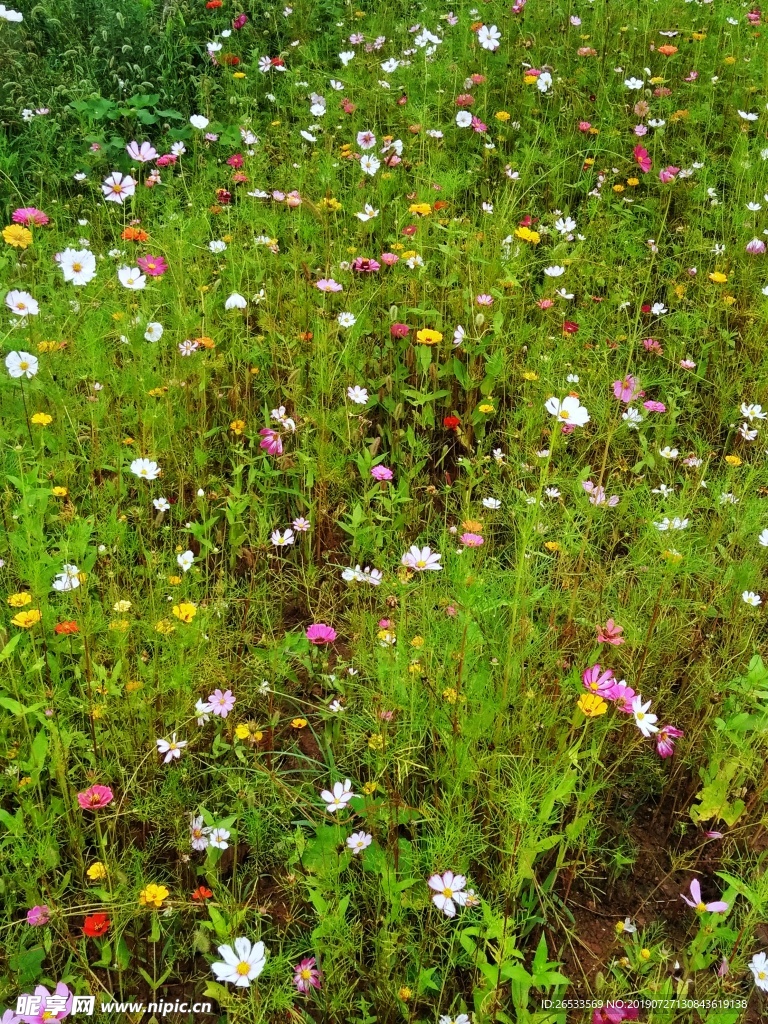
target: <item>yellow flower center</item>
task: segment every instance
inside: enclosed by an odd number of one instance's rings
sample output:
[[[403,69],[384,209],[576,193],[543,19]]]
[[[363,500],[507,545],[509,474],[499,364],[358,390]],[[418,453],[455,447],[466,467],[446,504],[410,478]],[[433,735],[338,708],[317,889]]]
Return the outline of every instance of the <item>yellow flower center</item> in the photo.
[[[82,264],[78,263],[74,263],[72,266],[73,271],[78,272],[80,272],[83,268],[82,269]]]
[[[242,961],[238,963],[236,970],[238,975],[245,976],[250,972],[250,965],[247,961]]]
[[[559,412],[558,416],[564,420],[566,420],[570,417],[568,411],[563,409]]]
[[[119,193],[122,191],[122,187],[119,183],[115,183],[113,186],[113,190],[115,193]]]
[[[701,913],[705,911],[706,907],[705,903],[702,901],[697,904],[696,908],[697,912]]]
[[[416,564],[418,568],[422,568],[422,569],[426,567],[426,561],[422,560],[418,560]]]
[[[19,365],[22,370],[26,371],[29,367],[29,363],[26,361],[21,361]]]
[[[452,898],[453,894],[452,890],[451,889],[446,887],[442,891],[442,895],[446,897],[447,898]]]
[[[312,977],[312,973],[310,969],[304,968],[300,973],[301,978],[306,981],[310,980]]]

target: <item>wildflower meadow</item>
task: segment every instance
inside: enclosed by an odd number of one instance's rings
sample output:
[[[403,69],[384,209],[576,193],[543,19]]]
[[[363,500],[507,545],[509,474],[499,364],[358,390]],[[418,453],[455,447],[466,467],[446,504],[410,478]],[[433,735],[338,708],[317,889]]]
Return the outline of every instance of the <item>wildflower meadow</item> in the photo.
[[[757,1024],[768,1019],[768,20],[759,4],[727,0],[492,0],[470,4],[289,0],[289,5],[228,0],[19,0],[0,8],[0,765],[0,1009],[2,1024],[65,1020],[255,1024]]]

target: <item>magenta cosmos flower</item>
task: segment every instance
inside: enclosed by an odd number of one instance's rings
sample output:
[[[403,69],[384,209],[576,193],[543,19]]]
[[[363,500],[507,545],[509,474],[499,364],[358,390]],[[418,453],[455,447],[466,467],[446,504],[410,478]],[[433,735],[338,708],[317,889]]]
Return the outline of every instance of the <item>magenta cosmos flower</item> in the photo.
[[[701,889],[698,879],[693,879],[690,884],[690,888],[691,900],[685,894],[681,894],[681,898],[691,907],[695,909],[698,913],[709,912],[723,912],[727,910],[729,906],[728,902],[720,901],[713,901],[708,903],[704,903],[701,896]]]
[[[40,227],[49,223],[49,218],[44,212],[34,207],[23,207],[15,210],[12,215],[12,220],[14,223],[21,224],[27,227],[34,226]]]
[[[390,333],[393,338],[400,339],[407,337],[410,331],[410,327],[408,325],[401,323],[396,323],[391,325],[390,329]]]
[[[260,429],[259,434],[262,438],[260,444],[260,448],[264,449],[269,455],[281,455],[283,451],[282,441],[280,435],[271,428],[266,428]]]
[[[622,402],[627,404],[644,394],[639,388],[639,382],[633,375],[628,375],[622,380],[613,382],[613,388],[614,396]]]
[[[473,548],[481,546],[484,544],[484,539],[481,535],[469,532],[466,532],[461,535],[460,540],[465,547]]]
[[[671,165],[659,171],[659,180],[663,183],[668,183],[674,180],[679,172],[681,168]]]
[[[313,988],[320,989],[322,981],[322,973],[316,966],[316,958],[311,957],[304,959],[297,964],[294,969],[294,974],[293,983],[298,992],[306,994]]]
[[[72,1010],[73,995],[69,989],[63,982],[59,982],[52,994],[42,984],[36,987],[33,995],[34,1001],[31,1005],[35,1007],[33,1012],[19,1014],[12,1019],[30,1024],[47,1024],[52,1021],[59,1021],[68,1017]],[[19,1002],[23,1001],[22,1005],[30,1006],[30,994],[25,994],[19,997]],[[56,1005],[62,1007],[59,1009],[53,1009],[52,997],[56,997]],[[50,1010],[46,1008],[47,1004],[51,1006]]]
[[[644,408],[648,411],[662,413],[666,411],[666,407],[664,403],[653,400],[650,400],[643,403]]]
[[[616,682],[612,669],[603,671],[600,664],[596,664],[586,669],[582,675],[582,681],[585,688],[589,691],[605,698],[612,690]]]
[[[674,741],[684,735],[683,731],[671,725],[665,725],[659,731],[656,736],[656,749],[659,756],[663,759],[673,756],[675,750]]]
[[[620,1006],[612,1003],[608,1003],[604,1006],[594,1010],[592,1020],[592,1024],[622,1024],[623,1021],[633,1021],[638,1020],[639,1014],[639,1008],[634,1006]]]
[[[361,257],[357,257],[351,265],[352,270],[361,273],[373,273],[381,269],[379,262],[374,259],[365,258]]]
[[[46,905],[35,905],[27,911],[27,923],[31,926],[35,927],[47,924],[50,918],[50,908]]]
[[[148,255],[137,259],[137,264],[146,275],[154,277],[161,277],[168,269],[168,265],[163,257]]]
[[[113,799],[113,792],[109,787],[101,785],[94,785],[85,791],[78,793],[77,798],[80,807],[85,810],[95,810],[100,809],[108,805]]]
[[[333,642],[337,637],[336,631],[331,627],[326,624],[322,623],[314,623],[307,628],[305,634],[308,641],[317,646],[329,644]]]
[[[378,481],[388,481],[393,479],[393,471],[387,467],[382,465],[378,465],[371,468],[371,476]]]
[[[236,702],[234,694],[229,690],[223,691],[217,688],[206,700],[213,714],[225,719],[233,709]]]

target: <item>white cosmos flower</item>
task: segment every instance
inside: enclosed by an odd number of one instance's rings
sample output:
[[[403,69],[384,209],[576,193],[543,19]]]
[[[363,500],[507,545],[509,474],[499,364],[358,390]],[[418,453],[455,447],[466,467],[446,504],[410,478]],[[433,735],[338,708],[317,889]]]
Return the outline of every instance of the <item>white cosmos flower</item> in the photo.
[[[496,25],[488,26],[482,25],[477,31],[477,38],[482,48],[492,52],[499,48],[501,34]]]
[[[347,388],[347,398],[355,404],[362,405],[368,404],[369,396],[367,389],[357,386]]]
[[[761,606],[762,600],[759,594],[751,591],[745,591],[741,594],[743,602],[753,607]]]
[[[194,555],[191,550],[187,550],[177,556],[177,563],[181,570],[186,573],[190,569],[194,562]]]
[[[380,65],[382,70],[386,73],[390,74],[397,70],[401,63],[395,58],[391,58]]]
[[[157,749],[159,754],[165,754],[163,760],[165,764],[169,763],[174,759],[179,759],[181,755],[181,751],[188,743],[188,741],[178,741],[174,732],[170,740],[164,739],[160,739],[156,740]]]
[[[344,51],[338,55],[344,67],[346,67],[355,56],[355,51]]]
[[[348,328],[352,326],[356,323],[356,317],[350,312],[342,312],[338,314],[337,321],[342,328]]]
[[[372,842],[372,835],[362,831],[350,835],[346,840],[346,845],[352,852],[355,855],[361,854]]]
[[[79,286],[87,285],[96,275],[96,259],[93,253],[86,249],[82,250],[75,250],[71,248],[67,248],[57,256],[57,261],[66,282]]]
[[[351,799],[356,797],[352,789],[352,784],[350,779],[346,779],[344,783],[336,782],[333,786],[332,791],[326,790],[322,791],[320,795],[327,805],[326,810],[330,813],[334,813],[340,809],[344,809]]]
[[[374,176],[381,165],[377,157],[370,155],[364,155],[360,161],[360,167],[362,171],[370,176]]]
[[[273,531],[270,538],[273,545],[277,547],[289,546],[295,543],[295,535],[292,529],[288,528],[283,532],[277,530]]]
[[[199,130],[205,130],[209,124],[209,119],[202,115],[197,114],[190,117],[189,122],[193,127]]]
[[[539,91],[544,94],[549,91],[553,81],[552,76],[549,72],[544,71],[537,77],[536,86]]]
[[[753,957],[748,966],[753,975],[755,986],[763,991],[768,992],[768,957],[765,952],[758,952]]]
[[[636,724],[640,730],[644,737],[648,737],[653,733],[658,732],[658,727],[654,724],[657,720],[657,716],[648,712],[652,702],[648,701],[644,705],[642,701],[642,696],[638,694],[632,699],[632,710]]]
[[[472,115],[467,110],[462,110],[457,113],[455,117],[455,122],[460,128],[465,128],[470,126],[472,122]]]
[[[77,589],[80,585],[80,570],[76,565],[69,563],[64,563],[62,572],[57,574],[52,584],[52,589],[58,592],[68,592]]]
[[[216,827],[211,830],[210,835],[210,845],[215,848],[224,850],[228,848],[229,844],[226,842],[230,837],[230,833],[227,829],[220,827]]]
[[[482,503],[485,508],[492,510],[498,510],[501,506],[501,500],[491,497],[487,497],[482,500]]]
[[[21,23],[23,20],[23,13],[11,9],[7,9],[4,5],[0,5],[0,20],[4,20],[13,23]]]
[[[131,290],[141,290],[145,288],[146,284],[146,278],[138,267],[128,268],[130,267],[120,267],[117,273],[120,283],[125,287]]]
[[[125,201],[125,199],[134,195],[136,187],[136,181],[129,175],[123,175],[121,172],[115,171],[105,178],[101,186],[102,191],[106,201],[116,202],[121,206]]]
[[[153,505],[156,510],[162,512],[168,511],[170,504],[164,496],[159,498],[153,499]]]
[[[643,88],[644,84],[644,80],[639,79],[631,77],[624,81],[624,86],[631,90],[638,90]]]
[[[758,540],[759,545],[764,547],[768,547],[768,529],[764,529],[759,535]]]
[[[355,213],[355,215],[360,221],[365,222],[378,216],[379,210],[375,209],[369,204],[365,204],[364,211]]]
[[[317,138],[309,132],[305,130],[300,130],[300,135],[307,141],[313,143],[317,142]]]
[[[266,950],[263,942],[259,941],[252,945],[249,939],[243,937],[235,938],[232,946],[224,945],[218,946],[218,954],[222,957],[222,961],[211,963],[211,969],[218,980],[238,987],[245,988],[262,973],[266,960]]]
[[[6,305],[14,315],[21,317],[33,316],[39,314],[39,303],[28,292],[15,289],[8,292],[5,298]]]
[[[153,480],[159,477],[161,471],[157,462],[144,458],[139,458],[132,461],[130,465],[130,471],[142,479],[147,480]]]
[[[444,567],[440,564],[441,558],[441,554],[434,552],[428,547],[420,548],[414,544],[401,558],[401,564],[414,571],[439,571]]]
[[[6,356],[5,364],[11,378],[19,378],[24,377],[29,380],[36,375],[38,371],[38,359],[33,355],[29,353],[21,351],[12,351]]]
[[[559,418],[563,423],[580,427],[585,425],[590,419],[587,409],[581,405],[578,399],[567,395],[562,401],[553,396],[545,402],[545,408],[550,414]]]
[[[555,221],[555,229],[561,234],[565,235],[574,232],[577,226],[576,222],[570,217],[566,216]]]
[[[739,109],[738,112],[739,116],[743,119],[752,122],[758,120],[758,113],[748,112]]]
[[[243,296],[238,293],[232,293],[225,302],[225,310],[240,309],[244,309],[247,305],[247,301]]]
[[[432,900],[436,907],[441,910],[449,917],[454,917],[456,913],[456,905],[464,906],[468,895],[464,891],[466,884],[466,878],[462,875],[456,875],[451,871],[446,871],[443,875],[435,874],[428,879],[428,886],[435,891]]]
[[[544,269],[544,274],[550,277],[555,278],[561,276],[565,273],[565,267],[557,265],[553,265],[548,267]]]
[[[164,332],[163,326],[157,322],[149,322],[143,337],[150,342],[156,342],[160,340]]]

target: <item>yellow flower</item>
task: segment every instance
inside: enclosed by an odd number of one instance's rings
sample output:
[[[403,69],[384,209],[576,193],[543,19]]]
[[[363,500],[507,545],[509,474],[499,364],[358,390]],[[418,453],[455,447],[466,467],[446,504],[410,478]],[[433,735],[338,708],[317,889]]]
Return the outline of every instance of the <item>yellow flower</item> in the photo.
[[[672,564],[677,564],[681,562],[683,558],[682,554],[674,549],[667,549],[662,553],[662,557],[668,562]]]
[[[39,623],[42,617],[40,610],[35,609],[25,611],[21,611],[11,619],[11,623],[21,628],[28,629]]]
[[[442,693],[442,695],[446,702],[452,705],[456,704],[459,698],[457,690],[453,686],[445,689]]]
[[[119,631],[126,632],[130,627],[130,621],[123,619],[110,621],[108,628],[113,631]]]
[[[509,121],[511,116],[507,111],[503,110],[495,113],[495,118],[500,121],[503,122]]]
[[[236,435],[241,435],[245,427],[245,421],[241,420],[233,420],[230,424],[230,430]]]
[[[124,438],[123,437],[122,444],[123,444],[127,446],[133,445],[135,443],[133,438],[129,436],[128,436]]]
[[[640,953],[641,959],[647,960],[651,958],[651,951],[646,948],[642,948]]]
[[[417,214],[423,216],[427,216],[431,214],[432,208],[430,204],[426,203],[417,203],[409,205],[408,213]]]
[[[529,75],[524,75],[524,83],[528,85],[534,84],[537,80],[537,76]]]
[[[547,541],[544,545],[547,550],[551,552],[556,553],[562,551],[562,547],[558,542],[554,541]]]
[[[161,387],[163,386],[151,389],[147,392],[148,396],[153,397],[161,397],[168,391],[167,387]]]
[[[234,78],[240,80],[238,79],[243,79],[247,76],[246,75],[245,73],[240,71],[241,72],[234,72],[233,75]]]
[[[238,739],[243,740],[247,739],[249,735],[249,729],[247,725],[243,723],[239,723],[235,729],[235,734]]]
[[[584,162],[585,166],[590,166],[594,165],[595,160],[593,159],[595,158],[587,157]]]
[[[33,237],[31,232],[27,228],[20,225],[12,224],[5,228],[1,234],[6,243],[16,248],[25,249],[32,243]]]
[[[368,746],[371,750],[378,751],[382,750],[384,746],[384,738],[379,734],[372,734],[368,741]]]
[[[692,32],[692,39],[696,41],[704,41],[706,38],[706,33],[698,32]],[[726,58],[726,61],[733,62],[734,58]]]
[[[423,637],[419,635],[415,635],[410,642],[411,646],[418,649],[423,647],[425,642]]]
[[[127,612],[131,609],[132,605],[131,601],[125,599],[121,599],[114,604],[113,609],[116,612],[123,614]]]
[[[711,281],[715,283],[725,283],[727,280],[727,275],[721,272],[711,272],[708,276]]]
[[[182,582],[182,578],[176,575],[172,575],[168,577],[168,583],[173,586],[177,586]]]
[[[302,729],[306,727],[308,723],[305,718],[298,717],[291,720],[291,727],[298,729]]]
[[[443,336],[441,332],[427,328],[421,329],[416,333],[416,340],[418,344],[432,345],[437,344],[443,340]]]
[[[636,187],[639,183],[639,179],[635,177],[631,177],[627,179],[627,185],[632,187]]]
[[[162,635],[168,635],[175,630],[175,626],[168,619],[160,619],[155,626],[156,631]]]
[[[332,197],[326,197],[318,203],[318,208],[335,212],[342,209],[342,204],[336,199]]]
[[[143,683],[138,680],[131,680],[126,683],[125,688],[126,692],[131,693],[135,692],[142,688],[143,688]]]
[[[172,609],[173,615],[181,621],[185,623],[191,623],[197,613],[197,607],[193,603],[187,602],[183,602],[178,605],[174,605]]]
[[[32,599],[30,592],[19,592],[8,596],[7,601],[8,605],[13,608],[21,608],[31,603]]]
[[[30,419],[31,423],[35,425],[46,426],[52,422],[52,416],[45,413],[39,412],[32,415]]]
[[[538,244],[540,240],[540,234],[526,227],[522,226],[516,229],[514,233],[516,237],[524,241],[530,242],[532,244]]]
[[[60,486],[56,486],[52,488],[52,495],[58,497],[66,497],[68,493],[68,489],[64,487]]]
[[[724,304],[729,305],[733,305],[736,301],[735,296],[731,295],[724,295],[723,300]]]
[[[482,533],[484,527],[481,521],[471,519],[467,519],[461,522],[462,530],[475,533]]]
[[[742,460],[739,456],[735,455],[725,455],[725,461],[731,466],[737,467],[742,465]]]
[[[103,879],[107,876],[107,870],[103,863],[96,861],[87,869],[87,876],[93,881],[99,881]]]
[[[625,186],[621,184],[617,184],[611,187],[615,193],[620,193],[624,191],[625,190]]]
[[[522,373],[523,379],[530,382],[537,381],[539,378],[538,374],[532,371],[526,371]]]
[[[139,901],[141,905],[152,906],[160,908],[165,899],[169,896],[169,890],[163,885],[159,885],[152,883],[145,887],[139,894]]]
[[[38,351],[42,353],[51,352],[60,349],[60,343],[53,341],[40,341],[37,346]]]
[[[578,699],[578,708],[588,717],[596,717],[606,713],[608,706],[606,701],[597,694],[591,693],[585,693]]]
[[[371,795],[378,789],[378,784],[375,780],[371,782],[368,782],[363,785],[363,793],[366,795]]]
[[[398,998],[404,1002],[406,1002],[412,999],[413,995],[412,989],[406,986],[402,986],[398,991]]]
[[[478,406],[479,412],[486,414],[490,414],[494,412],[494,406],[488,403],[484,403]]]

